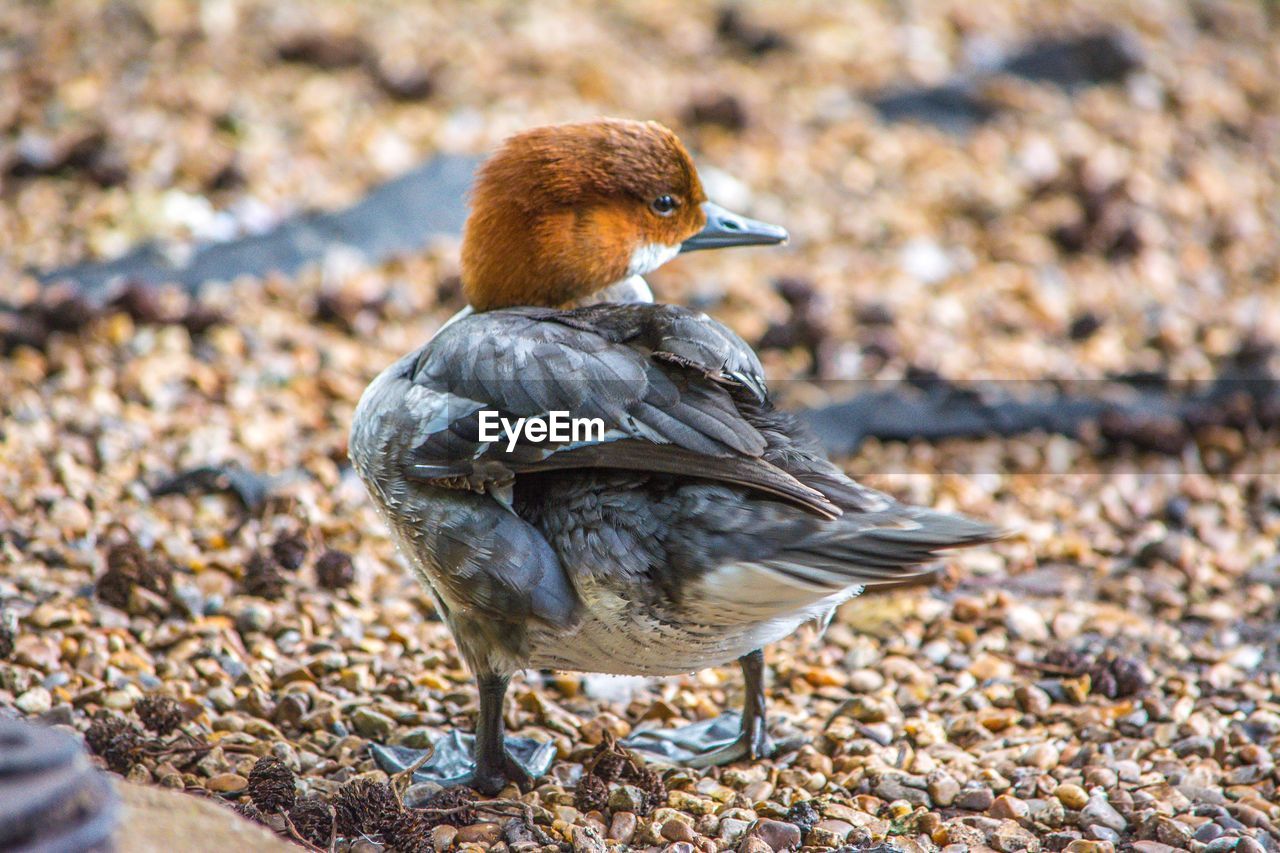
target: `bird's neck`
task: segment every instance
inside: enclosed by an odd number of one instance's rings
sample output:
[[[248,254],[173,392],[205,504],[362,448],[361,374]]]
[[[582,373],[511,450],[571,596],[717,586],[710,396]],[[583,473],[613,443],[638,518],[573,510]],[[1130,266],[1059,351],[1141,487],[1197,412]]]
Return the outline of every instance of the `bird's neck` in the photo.
[[[647,282],[642,276],[637,274],[623,279],[601,290],[574,302],[575,307],[604,303],[654,303],[654,295]]]
[[[654,295],[646,281],[641,275],[632,275],[588,296],[574,302],[572,308],[603,303],[654,303]],[[436,334],[458,321],[474,313],[474,307],[467,305],[453,315],[437,330]]]

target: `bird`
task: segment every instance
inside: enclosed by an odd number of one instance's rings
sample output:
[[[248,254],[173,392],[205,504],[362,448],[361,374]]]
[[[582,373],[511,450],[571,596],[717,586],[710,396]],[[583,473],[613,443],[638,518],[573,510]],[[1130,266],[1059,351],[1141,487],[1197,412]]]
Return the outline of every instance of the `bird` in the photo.
[[[477,685],[480,702],[471,751],[437,780],[494,795],[512,782],[527,789],[537,771],[504,733],[503,702],[512,675],[528,669],[666,677],[739,662],[747,691],[742,713],[681,740],[694,767],[768,758],[777,750],[766,717],[764,649],[810,622],[825,623],[837,607],[863,590],[929,575],[945,550],[991,542],[999,532],[984,522],[901,503],[853,480],[827,458],[796,416],[773,406],[761,363],[747,342],[701,311],[656,301],[644,276],[685,252],[784,243],[787,230],[728,211],[708,199],[690,154],[673,131],[657,122],[603,118],[527,129],[505,140],[477,171],[460,249],[460,276],[467,304],[422,346],[393,363],[368,385],[354,413],[349,442],[351,462],[410,567],[431,595]],[[576,432],[554,429],[557,415],[587,425]]]

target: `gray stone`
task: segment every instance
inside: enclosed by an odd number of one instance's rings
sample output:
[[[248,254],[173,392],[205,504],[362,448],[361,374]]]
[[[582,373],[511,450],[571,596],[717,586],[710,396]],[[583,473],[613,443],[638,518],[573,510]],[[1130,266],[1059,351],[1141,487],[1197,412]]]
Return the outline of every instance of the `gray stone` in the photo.
[[[1028,808],[1028,818],[1034,822],[1053,828],[1061,827],[1065,819],[1065,809],[1063,805],[1056,797],[1030,799],[1026,801]]]
[[[1095,794],[1080,812],[1079,825],[1086,830],[1092,826],[1102,826],[1117,832],[1124,832],[1127,828],[1128,824],[1124,817],[1103,797]]]
[[[644,810],[646,799],[644,792],[635,786],[623,785],[612,791],[608,800],[608,808],[615,812],[622,811],[636,813]]]
[[[980,786],[970,786],[962,790],[955,798],[954,805],[959,808],[971,811],[985,811],[992,806],[995,798],[993,793],[990,789]]]
[[[352,712],[351,721],[356,732],[365,737],[376,740],[382,740],[389,736],[395,727],[395,721],[390,717],[371,708],[361,707]]]
[[[930,806],[930,797],[926,791],[908,786],[898,779],[891,777],[886,777],[879,782],[875,789],[875,794],[882,799],[891,802],[897,800],[903,800],[915,806]]]
[[[750,828],[751,822],[733,818],[725,818],[721,820],[718,837],[723,841],[731,845],[736,844],[746,833]]]
[[[960,792],[960,785],[952,776],[944,771],[935,771],[929,775],[927,785],[929,795],[935,805],[942,807],[950,807],[955,801],[957,796]]]
[[[607,848],[597,829],[591,826],[575,826],[572,832],[572,843],[574,853],[605,853]]]

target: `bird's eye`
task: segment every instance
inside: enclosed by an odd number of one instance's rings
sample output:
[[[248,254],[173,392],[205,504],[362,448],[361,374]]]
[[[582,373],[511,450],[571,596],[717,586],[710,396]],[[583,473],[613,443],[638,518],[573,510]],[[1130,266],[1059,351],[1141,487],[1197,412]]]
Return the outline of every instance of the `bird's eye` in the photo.
[[[656,213],[662,216],[668,216],[677,208],[678,204],[675,198],[669,195],[663,195],[656,198],[651,204],[651,209]]]

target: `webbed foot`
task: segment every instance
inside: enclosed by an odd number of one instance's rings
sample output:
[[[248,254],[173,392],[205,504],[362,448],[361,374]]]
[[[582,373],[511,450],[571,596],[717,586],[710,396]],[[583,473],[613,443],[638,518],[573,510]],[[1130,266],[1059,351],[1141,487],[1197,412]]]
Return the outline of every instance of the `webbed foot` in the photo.
[[[414,806],[410,799],[424,799],[438,788],[465,786],[489,796],[497,795],[511,781],[523,790],[531,788],[535,780],[547,773],[556,755],[556,744],[527,738],[504,737],[502,755],[480,765],[475,759],[475,735],[452,731],[437,738],[431,749],[417,749],[399,746],[371,745],[370,750],[379,767],[389,774],[403,772],[414,766],[425,755],[430,753],[430,758],[415,771],[412,778],[413,784],[428,783],[415,794],[413,786],[405,793],[406,805]]]
[[[739,761],[773,757],[799,748],[805,740],[798,737],[779,742],[772,739],[766,726],[763,654],[758,650],[740,658],[746,694],[743,713],[727,712],[713,719],[684,726],[674,730],[651,730],[639,732],[624,740],[624,745],[643,754],[654,761],[697,768],[724,765]]]
[[[743,716],[736,712],[727,712],[715,718],[670,730],[648,730],[639,732],[622,741],[623,745],[642,754],[646,759],[654,762],[700,768],[730,764],[739,761],[773,757],[799,748],[803,742],[802,738],[791,738],[781,741],[774,740],[765,728],[763,717],[758,717],[748,726],[743,726]]]

